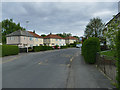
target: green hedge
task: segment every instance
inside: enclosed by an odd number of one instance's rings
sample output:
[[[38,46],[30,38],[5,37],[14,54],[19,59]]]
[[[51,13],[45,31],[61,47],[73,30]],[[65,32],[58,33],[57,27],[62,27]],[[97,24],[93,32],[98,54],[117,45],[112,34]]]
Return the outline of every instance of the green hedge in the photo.
[[[117,64],[117,72],[118,70],[117,75],[118,86],[119,90],[120,90],[120,30],[118,31],[117,40],[117,46],[116,44],[117,48],[117,59],[118,57]]]
[[[61,49],[65,49],[69,47],[66,46],[61,46]]]
[[[52,47],[48,46],[33,46],[33,51],[36,52],[49,50],[52,50]]]
[[[72,43],[71,42],[70,47],[76,47],[76,43]]]
[[[19,53],[19,49],[18,46],[12,45],[2,45],[2,56],[17,55]]]
[[[100,43],[98,38],[94,37],[90,37],[89,39],[85,40],[82,46],[82,55],[83,55],[86,62],[92,64],[94,64],[96,61],[96,53],[100,51]]]

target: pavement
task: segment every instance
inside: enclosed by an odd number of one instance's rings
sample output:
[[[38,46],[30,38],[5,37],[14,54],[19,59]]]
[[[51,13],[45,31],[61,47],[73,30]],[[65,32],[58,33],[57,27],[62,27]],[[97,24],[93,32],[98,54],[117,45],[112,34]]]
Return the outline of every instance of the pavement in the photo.
[[[22,53],[18,55],[12,56],[3,57],[2,60],[3,60],[2,69],[2,87],[5,88],[112,88],[115,86],[112,86],[110,80],[107,79],[95,66],[96,65],[89,65],[85,63],[83,58],[80,53],[80,48],[71,48],[67,49],[64,49],[47,51],[39,52],[26,53]]]

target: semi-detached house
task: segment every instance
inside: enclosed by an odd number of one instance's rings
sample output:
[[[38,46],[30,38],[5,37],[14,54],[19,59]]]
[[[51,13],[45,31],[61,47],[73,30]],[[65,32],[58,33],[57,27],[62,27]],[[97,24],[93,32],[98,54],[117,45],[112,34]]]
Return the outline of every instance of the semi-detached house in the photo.
[[[43,45],[43,38],[37,34],[31,31],[28,31],[30,34],[34,36],[33,38],[34,44],[33,42],[33,46],[38,46]]]
[[[106,30],[105,28],[104,33],[107,33],[108,31],[108,25],[112,24],[113,22],[116,23],[118,21],[120,21],[120,12],[112,18],[105,26],[106,26]],[[112,43],[113,43],[109,38],[106,38],[107,43],[105,44],[110,45]],[[117,26],[120,27],[120,24]],[[116,35],[113,36],[116,37]],[[111,33],[111,35],[112,35],[112,34]],[[114,43],[114,44],[115,44],[116,43]]]
[[[24,30],[18,30],[10,34],[6,35],[6,44],[11,45],[18,45],[18,47],[22,48],[27,47],[31,47],[31,46],[34,42],[33,41],[33,37],[35,37],[28,32]]]
[[[6,40],[8,45],[18,45],[19,48],[31,47],[36,46],[45,45],[50,46],[54,46],[58,45],[59,46],[65,46],[66,44],[70,44],[76,42],[77,42],[78,39],[74,37],[70,36],[70,37],[63,38],[55,34],[50,34],[44,37],[44,38],[33,32],[29,31],[22,30],[18,30],[10,34],[6,35],[6,39],[8,40]]]
[[[43,38],[38,35],[35,33],[33,33],[29,31],[22,30],[18,30],[10,34],[6,35],[6,44],[11,45],[18,45],[19,48],[22,48],[36,46],[43,45]]]
[[[78,41],[78,39],[74,37],[70,36],[69,37],[65,37],[65,43],[67,44],[71,44]]]
[[[60,46],[65,46],[66,45],[65,40],[65,39],[57,35],[53,34],[50,34],[44,37],[44,45],[51,46],[59,45]]]

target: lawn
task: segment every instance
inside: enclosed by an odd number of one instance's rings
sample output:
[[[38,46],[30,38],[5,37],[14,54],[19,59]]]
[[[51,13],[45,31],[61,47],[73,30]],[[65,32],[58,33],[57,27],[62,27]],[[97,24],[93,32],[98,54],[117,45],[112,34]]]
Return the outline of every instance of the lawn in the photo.
[[[107,51],[102,51],[101,50],[100,55],[105,55],[107,57],[112,57],[116,59],[118,58],[116,58],[116,54],[115,50],[111,50]]]

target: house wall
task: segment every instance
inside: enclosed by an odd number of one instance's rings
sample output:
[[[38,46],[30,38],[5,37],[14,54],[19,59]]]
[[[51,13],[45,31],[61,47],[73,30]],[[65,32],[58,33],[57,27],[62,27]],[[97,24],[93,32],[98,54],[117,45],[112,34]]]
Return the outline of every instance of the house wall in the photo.
[[[66,39],[60,39],[50,38],[48,39],[44,39],[44,44],[48,45],[49,46],[53,46],[57,45],[62,46],[66,45],[65,40]]]
[[[34,42],[33,37],[20,36],[20,43],[22,43],[22,45],[20,46],[25,47],[30,47],[34,46]]]
[[[69,44],[76,42],[76,40],[70,39],[69,42]]]
[[[66,39],[65,42],[66,44],[70,44],[76,42],[76,40],[72,39]]]
[[[43,38],[34,38],[34,46],[38,46],[43,45]]]
[[[26,47],[30,47],[34,46],[34,44],[33,37],[19,36],[10,36],[12,37],[7,37],[6,41],[7,39],[7,43],[5,44],[13,45],[17,45],[22,48]]]
[[[48,39],[44,38],[46,39],[43,39],[43,43],[44,45],[48,45],[49,47],[50,41],[49,37]]]
[[[20,37],[18,36],[13,36],[11,37],[6,37],[6,44],[19,44],[20,42]]]
[[[51,38],[50,41],[50,46],[54,46],[57,45],[62,46],[66,45],[65,40],[66,39],[57,39]]]

